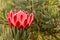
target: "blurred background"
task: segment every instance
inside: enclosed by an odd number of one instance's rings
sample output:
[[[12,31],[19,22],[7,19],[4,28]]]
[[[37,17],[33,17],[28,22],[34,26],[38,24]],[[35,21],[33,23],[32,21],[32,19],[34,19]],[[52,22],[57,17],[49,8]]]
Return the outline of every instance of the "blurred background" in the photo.
[[[24,33],[21,34],[20,39],[23,40],[60,40],[60,0],[0,0],[0,40],[14,40],[12,36],[11,28],[10,27],[7,22],[7,16],[6,18],[7,12],[8,12],[15,9],[20,10],[24,10],[30,12],[28,13],[32,13],[33,12],[35,16],[34,21],[30,28],[28,29],[26,33],[27,33],[27,35]],[[17,38],[19,37],[16,37],[16,40],[19,40]]]

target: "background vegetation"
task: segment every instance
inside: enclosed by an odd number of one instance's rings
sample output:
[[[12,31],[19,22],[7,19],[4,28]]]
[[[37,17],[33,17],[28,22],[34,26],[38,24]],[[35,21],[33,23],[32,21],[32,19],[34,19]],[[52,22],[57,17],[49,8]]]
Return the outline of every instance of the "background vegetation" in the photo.
[[[7,12],[8,12],[15,9],[20,10],[30,11],[29,12],[29,13],[33,12],[35,16],[35,17],[34,21],[32,25],[26,32],[27,33],[23,33],[23,31],[20,37],[21,40],[60,40],[60,0],[0,0],[0,40],[14,40],[13,36],[12,35],[11,29],[7,22],[7,17],[6,16]],[[17,39],[18,37],[18,35],[17,34],[16,40],[19,40]]]

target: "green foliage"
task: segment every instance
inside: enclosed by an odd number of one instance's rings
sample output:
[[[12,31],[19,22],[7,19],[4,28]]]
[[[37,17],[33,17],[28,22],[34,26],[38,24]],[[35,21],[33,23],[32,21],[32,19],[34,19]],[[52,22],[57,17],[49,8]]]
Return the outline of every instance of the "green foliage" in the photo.
[[[60,40],[60,31],[59,33],[60,29],[60,0],[0,0],[0,40]],[[7,12],[12,11],[10,10],[15,10],[13,9],[22,10],[29,11],[29,13],[32,13],[33,12],[35,16],[34,22],[33,23],[31,27],[27,30],[21,29],[20,31],[18,30],[12,29],[14,30],[11,29],[7,22],[7,20],[6,16]]]

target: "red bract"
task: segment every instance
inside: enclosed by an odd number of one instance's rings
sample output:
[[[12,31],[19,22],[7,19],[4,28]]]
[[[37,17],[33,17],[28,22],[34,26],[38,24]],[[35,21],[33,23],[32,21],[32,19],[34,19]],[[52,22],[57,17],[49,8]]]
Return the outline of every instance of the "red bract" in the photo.
[[[21,11],[13,10],[15,11],[11,11],[8,13],[7,14],[8,23],[13,27],[17,27],[18,29],[22,28],[26,29],[26,28],[30,27],[30,26],[32,23],[34,18],[34,14],[32,12],[29,16],[29,13],[24,11],[19,10]]]

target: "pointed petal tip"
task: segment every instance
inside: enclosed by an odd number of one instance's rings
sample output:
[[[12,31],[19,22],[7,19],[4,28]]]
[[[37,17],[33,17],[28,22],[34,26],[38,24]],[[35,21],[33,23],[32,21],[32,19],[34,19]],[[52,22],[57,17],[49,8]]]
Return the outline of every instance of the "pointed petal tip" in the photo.
[[[32,16],[34,19],[34,13],[31,13],[30,16]]]
[[[25,12],[28,16],[29,12],[28,11]]]

